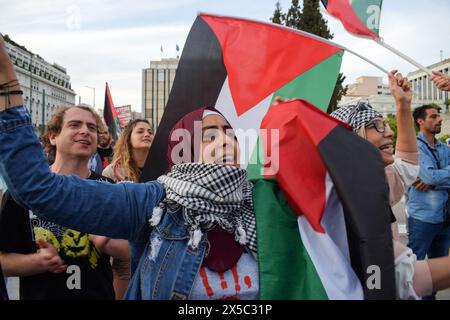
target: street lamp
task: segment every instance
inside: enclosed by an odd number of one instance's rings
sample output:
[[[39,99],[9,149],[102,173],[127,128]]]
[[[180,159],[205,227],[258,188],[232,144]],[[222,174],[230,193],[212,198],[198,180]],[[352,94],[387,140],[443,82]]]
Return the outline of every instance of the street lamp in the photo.
[[[93,89],[93,107],[95,110],[95,88],[93,87],[87,86],[83,86],[87,88]]]

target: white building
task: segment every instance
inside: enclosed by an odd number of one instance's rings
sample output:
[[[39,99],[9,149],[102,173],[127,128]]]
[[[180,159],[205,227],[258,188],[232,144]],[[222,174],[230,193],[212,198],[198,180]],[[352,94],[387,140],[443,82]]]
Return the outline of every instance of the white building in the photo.
[[[46,61],[38,55],[32,53],[5,36],[6,49],[12,60],[21,87],[24,93],[23,96],[25,103],[28,107],[32,116],[32,122],[36,129],[42,130],[47,123],[53,113],[61,107],[75,105],[75,99],[76,93],[72,90],[69,76],[65,68],[55,63],[51,64]]]
[[[338,106],[352,104],[356,104],[359,100],[364,99],[368,101],[375,109],[385,115],[390,113],[395,114],[395,101],[390,92],[388,84],[382,84],[382,77],[370,77],[364,76],[356,79],[354,83],[349,85],[346,96],[343,96]],[[444,113],[446,110],[445,101],[450,98],[449,92],[438,90],[427,74],[423,70],[418,70],[408,74],[407,76],[413,91],[413,96],[412,107],[413,109],[422,105],[434,103],[440,106]],[[448,73],[450,65],[450,59],[447,59],[427,67],[432,70]]]
[[[414,97],[413,101],[415,106],[434,103],[440,106],[445,110],[445,101],[450,98],[449,92],[439,90],[429,78],[428,74],[421,70],[417,70],[408,74],[408,78],[411,84],[414,93]],[[438,71],[443,72],[448,74],[450,66],[450,58],[434,64],[427,68],[434,71]]]
[[[352,104],[355,104],[362,99],[366,100],[372,106],[378,111],[385,115],[391,113],[395,113],[395,102],[390,92],[389,85],[384,83],[383,84],[383,77],[362,76],[356,79],[355,82],[348,86],[347,93],[341,100],[338,105],[340,106]]]
[[[174,80],[179,61],[179,58],[164,58],[160,61],[150,61],[150,68],[143,69],[142,74],[142,116],[152,124],[154,130],[156,130],[161,120]]]

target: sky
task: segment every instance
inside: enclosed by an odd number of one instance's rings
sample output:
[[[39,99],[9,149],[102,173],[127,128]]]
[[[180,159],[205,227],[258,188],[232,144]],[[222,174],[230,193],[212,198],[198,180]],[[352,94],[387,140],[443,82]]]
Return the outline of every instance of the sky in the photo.
[[[95,108],[103,108],[105,85],[108,81],[115,106],[131,104],[133,110],[141,112],[142,70],[149,67],[150,61],[177,56],[176,45],[182,50],[188,34],[198,12],[202,12],[268,21],[274,12],[276,0],[132,0],[128,1],[92,0],[18,0],[14,1],[0,0],[1,15],[0,22],[0,32],[8,35],[14,40],[51,63],[55,62],[65,67],[71,78],[72,87],[78,95],[76,101],[93,105],[94,87],[95,89]],[[387,43],[425,66],[438,62],[442,58],[450,58],[450,0],[384,0],[380,19],[380,35]],[[350,35],[335,18],[329,16],[322,10],[330,30],[334,35],[333,41],[375,62],[387,70],[398,69],[405,74],[418,69],[370,40]],[[346,51],[341,69],[346,77],[346,83],[350,83],[360,76],[385,76],[382,72]],[[291,0],[280,0],[282,9],[285,13],[290,6]]]

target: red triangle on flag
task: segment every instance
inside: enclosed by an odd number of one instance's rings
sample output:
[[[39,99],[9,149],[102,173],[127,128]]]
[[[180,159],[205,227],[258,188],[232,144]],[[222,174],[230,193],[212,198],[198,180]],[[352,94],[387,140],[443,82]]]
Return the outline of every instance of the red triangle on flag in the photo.
[[[285,195],[287,200],[294,212],[298,215],[304,214],[306,218],[316,232],[326,232],[321,224],[322,217],[324,213],[326,202],[326,185],[325,181],[327,170],[317,147],[321,141],[327,137],[330,133],[340,122],[320,110],[306,100],[298,99],[271,107],[261,123],[261,129],[268,130],[267,134],[262,134],[265,149],[270,159],[279,163],[271,163],[272,168],[278,168],[274,176]],[[270,130],[279,130],[279,141],[267,141],[271,135]]]
[[[272,93],[305,72],[342,49],[332,45],[296,32],[274,25],[235,18],[201,15],[201,17],[214,32],[222,48],[223,61],[227,71],[230,90],[237,113],[240,116],[249,110]]]

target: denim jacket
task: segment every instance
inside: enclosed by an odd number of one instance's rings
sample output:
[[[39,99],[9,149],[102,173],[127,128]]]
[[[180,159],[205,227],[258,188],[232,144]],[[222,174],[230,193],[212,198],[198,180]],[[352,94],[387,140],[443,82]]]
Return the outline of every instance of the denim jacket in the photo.
[[[424,183],[431,186],[429,190],[425,192],[420,191],[411,186],[408,191],[408,200],[407,207],[408,213],[412,218],[420,220],[424,222],[437,224],[444,222],[444,213],[448,198],[448,191],[450,187],[450,148],[440,141],[436,142],[433,152],[439,161],[440,169],[439,169],[435,158],[432,154],[430,148],[433,149],[421,131],[418,135],[419,161],[420,166],[419,177]]]
[[[181,212],[166,212],[158,226],[151,231],[148,222],[154,208],[165,194],[162,185],[157,182],[150,182],[142,184],[122,183],[114,185],[108,183],[81,179],[75,176],[61,176],[51,173],[39,142],[32,128],[30,117],[25,107],[17,107],[0,113],[0,172],[7,184],[14,199],[32,210],[36,215],[59,224],[89,233],[130,240],[132,255],[132,273],[129,287],[126,294],[126,299],[187,299],[204,256],[207,241],[203,239],[197,250],[193,251],[187,248],[188,235]]]

